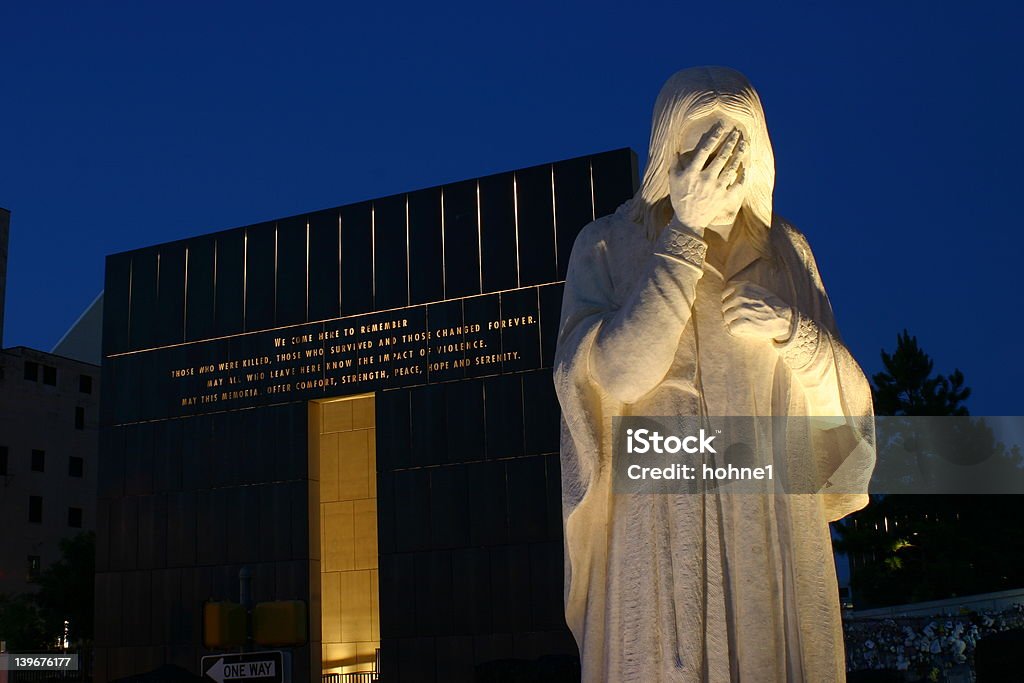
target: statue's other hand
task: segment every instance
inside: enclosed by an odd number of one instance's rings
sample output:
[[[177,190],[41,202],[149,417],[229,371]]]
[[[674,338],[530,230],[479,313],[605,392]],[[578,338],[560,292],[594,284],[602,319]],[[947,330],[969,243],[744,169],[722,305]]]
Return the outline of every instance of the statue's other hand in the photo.
[[[756,284],[746,281],[736,281],[727,286],[722,295],[722,309],[724,321],[729,332],[735,336],[785,341],[790,335],[793,312],[791,308],[772,292]]]
[[[684,225],[701,235],[714,219],[730,206],[742,200],[741,193],[743,178],[740,174],[740,169],[746,150],[747,144],[739,130],[735,128],[728,132],[720,122],[712,126],[703,136],[695,149],[689,152],[679,154],[675,163],[669,173],[670,200],[677,219]]]

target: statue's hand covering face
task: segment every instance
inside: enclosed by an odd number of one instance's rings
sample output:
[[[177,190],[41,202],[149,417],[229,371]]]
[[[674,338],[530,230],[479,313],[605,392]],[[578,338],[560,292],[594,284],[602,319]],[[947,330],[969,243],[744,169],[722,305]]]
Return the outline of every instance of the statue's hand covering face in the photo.
[[[774,161],[760,100],[743,75],[720,66],[683,70],[669,79],[656,101],[647,169],[637,194],[614,213],[585,226],[573,247],[565,288],[553,378],[563,413],[561,455],[566,564],[566,619],[580,647],[583,681],[841,681],[845,675],[842,634],[828,523],[864,506],[874,455],[870,394],[864,375],[843,345],[811,251],[803,235],[772,212]],[[625,493],[612,486],[621,455],[613,450],[612,429],[617,417],[672,416],[697,420],[710,427],[726,417],[762,417],[752,447],[786,467],[786,480],[762,494],[740,494],[702,484],[668,493]]]
[[[739,129],[735,127],[727,129],[723,121],[716,121],[707,130],[692,149],[678,155],[669,172],[669,201],[676,220],[697,236],[703,236],[705,230],[714,224],[716,231],[727,238],[744,197],[744,188],[741,176],[743,161],[746,155],[746,144]]]
[[[769,227],[771,221],[771,199],[774,182],[774,158],[760,99],[744,76],[732,70],[719,67],[702,67],[680,71],[672,76],[662,89],[656,101],[652,127],[648,165],[641,188],[632,209],[645,215],[634,215],[650,230],[656,231],[671,218],[666,205],[669,194],[668,177],[674,165],[688,160],[687,155],[697,148],[702,138],[717,124],[721,123],[723,132],[737,129],[746,148],[739,177],[744,188],[738,202],[747,207],[752,218]],[[722,225],[732,215],[733,221],[738,210],[734,205],[712,221],[711,225]]]

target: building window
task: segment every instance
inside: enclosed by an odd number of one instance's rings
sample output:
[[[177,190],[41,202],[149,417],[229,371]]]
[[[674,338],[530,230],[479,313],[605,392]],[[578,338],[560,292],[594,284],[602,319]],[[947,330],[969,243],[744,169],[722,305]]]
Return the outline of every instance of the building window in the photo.
[[[8,475],[8,450],[7,446],[0,446],[0,475]]]
[[[37,382],[42,381],[45,385],[56,386],[57,382],[57,367],[26,360],[24,363],[24,380]]]
[[[45,470],[45,451],[34,449],[31,452],[31,471],[44,472]]]
[[[29,523],[42,523],[42,496],[29,496]]]
[[[82,526],[82,521],[83,513],[82,508],[76,507],[68,507],[68,527],[81,528]]]
[[[89,375],[81,374],[79,380],[80,378],[80,384],[79,389],[80,393],[88,394],[92,394],[92,380],[93,378]]]
[[[75,407],[75,429],[83,430],[85,425],[85,409],[82,407]]]
[[[82,457],[70,456],[69,461],[68,472],[69,476],[79,478],[83,477],[84,461]]]
[[[27,558],[27,578],[31,581],[38,578],[41,570],[41,560],[40,556],[34,555],[29,555]]]

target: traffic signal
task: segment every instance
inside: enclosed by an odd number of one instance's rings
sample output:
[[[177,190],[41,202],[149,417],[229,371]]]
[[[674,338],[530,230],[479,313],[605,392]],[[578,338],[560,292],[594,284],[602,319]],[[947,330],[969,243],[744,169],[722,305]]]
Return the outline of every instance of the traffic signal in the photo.
[[[300,600],[289,600],[258,603],[252,610],[252,621],[253,639],[259,646],[302,646],[308,641],[308,619],[306,603]]]
[[[208,649],[227,649],[241,647],[246,643],[246,612],[243,606],[237,603],[226,602],[206,602],[203,606],[203,644]]]

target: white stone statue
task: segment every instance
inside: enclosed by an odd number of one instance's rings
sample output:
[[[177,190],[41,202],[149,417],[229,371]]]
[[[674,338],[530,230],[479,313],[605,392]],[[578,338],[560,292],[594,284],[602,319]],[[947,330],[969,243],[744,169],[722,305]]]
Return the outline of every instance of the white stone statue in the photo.
[[[554,375],[563,415],[561,443],[566,619],[579,645],[584,682],[845,681],[845,669],[839,600],[828,523],[863,507],[875,456],[870,390],[863,373],[841,342],[816,264],[804,236],[772,211],[774,160],[760,99],[744,76],[728,68],[704,67],[678,71],[664,86],[655,104],[648,165],[639,192],[615,212],[584,227],[573,248],[565,288]],[[789,416],[777,433],[760,437],[800,477],[814,485],[801,494],[733,495],[722,489],[686,494],[617,493],[612,487],[612,419],[617,416],[668,416]]]

